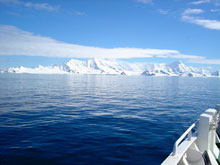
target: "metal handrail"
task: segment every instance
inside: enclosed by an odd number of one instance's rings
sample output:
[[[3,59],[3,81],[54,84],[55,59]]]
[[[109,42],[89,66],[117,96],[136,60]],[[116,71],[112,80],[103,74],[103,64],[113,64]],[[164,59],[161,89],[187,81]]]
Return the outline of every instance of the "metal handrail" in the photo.
[[[192,134],[192,130],[196,125],[197,122],[196,122],[192,124],[182,135],[175,143],[173,149],[173,154],[171,155],[175,156],[176,155],[178,146],[183,139],[188,135],[187,140],[191,140]]]

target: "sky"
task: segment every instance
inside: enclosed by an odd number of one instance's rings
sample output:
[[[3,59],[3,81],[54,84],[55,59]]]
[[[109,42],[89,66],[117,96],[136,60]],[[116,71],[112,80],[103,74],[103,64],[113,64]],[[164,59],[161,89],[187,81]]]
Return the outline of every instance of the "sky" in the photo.
[[[144,62],[167,63],[180,60],[187,65],[214,70],[220,70],[220,0],[46,0],[42,1],[20,0],[0,0],[0,68],[16,67],[20,66],[33,67],[40,65],[44,65],[61,64],[73,58],[75,59],[86,60],[92,58],[105,58],[114,59],[132,62]]]

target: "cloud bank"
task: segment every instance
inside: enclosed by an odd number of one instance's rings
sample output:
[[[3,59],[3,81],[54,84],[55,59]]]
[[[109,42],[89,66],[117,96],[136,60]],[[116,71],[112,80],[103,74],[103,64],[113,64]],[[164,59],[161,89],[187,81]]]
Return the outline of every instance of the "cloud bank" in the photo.
[[[53,39],[46,37],[39,36],[29,32],[24,31],[13,26],[8,26],[4,25],[0,27],[0,55],[10,55],[39,56],[47,57],[70,58],[110,58],[115,59],[138,58],[149,58],[153,57],[164,58],[169,58],[186,59],[190,61],[205,63],[207,59],[203,57],[191,55],[183,54],[176,50],[156,49],[129,48],[109,48],[111,49],[97,47],[77,45],[78,44],[71,44],[57,41]],[[209,60],[208,63],[210,64],[213,62]],[[217,61],[220,65],[220,60]],[[215,65],[216,61],[213,61]]]
[[[176,50],[154,49],[129,48],[113,48],[109,49],[97,47],[83,46],[75,44],[71,44],[60,42],[50,38],[39,36],[33,34],[19,29],[13,26],[0,26],[0,55],[15,55],[38,56],[54,57],[73,58],[92,58],[96,57],[101,58],[126,58],[151,57],[155,57],[168,58],[166,57],[175,58],[198,58],[197,56],[193,56],[181,54],[180,52]]]

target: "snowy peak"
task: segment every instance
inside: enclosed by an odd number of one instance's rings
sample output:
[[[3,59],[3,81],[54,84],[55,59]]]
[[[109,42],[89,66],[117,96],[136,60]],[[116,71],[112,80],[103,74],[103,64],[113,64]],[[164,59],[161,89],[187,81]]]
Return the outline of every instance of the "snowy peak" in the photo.
[[[102,59],[94,58],[96,59],[90,59],[87,61],[71,60],[63,65],[65,66],[63,67],[67,68],[66,70],[73,73],[92,74],[118,74],[124,71],[119,69],[121,68],[117,67],[117,64],[119,64],[114,62],[114,61]]]
[[[184,65],[182,62],[183,61],[178,60],[176,61],[175,61],[169,64],[167,64],[168,66],[174,68]]]
[[[73,59],[61,65],[45,66],[40,66],[33,68],[20,67],[16,68],[10,68],[4,72],[13,73],[20,73],[43,74],[104,74],[125,75],[134,75],[157,76],[175,76],[198,77],[220,77],[220,71],[212,73],[206,70],[184,65],[181,61],[176,61],[172,63],[168,64],[152,63],[132,63],[120,61],[105,59],[93,58],[95,59],[90,59],[86,61],[77,60]]]
[[[175,73],[179,73],[190,72],[190,68],[185,65],[180,61],[175,61],[175,62],[168,64],[167,63],[167,67],[168,67]]]

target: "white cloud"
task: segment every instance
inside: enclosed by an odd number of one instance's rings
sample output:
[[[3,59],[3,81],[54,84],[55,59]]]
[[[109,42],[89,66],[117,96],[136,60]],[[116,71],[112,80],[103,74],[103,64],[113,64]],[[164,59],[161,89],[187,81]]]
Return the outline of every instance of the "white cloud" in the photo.
[[[187,15],[196,14],[200,14],[204,12],[202,9],[193,9],[189,8],[185,10],[182,15]]]
[[[25,2],[21,0],[0,0],[0,3],[8,4],[12,4],[19,5],[29,8],[40,10],[54,11],[59,9],[59,6],[53,6],[47,3],[39,3]]]
[[[214,12],[219,12],[220,10],[216,9],[212,9],[209,11]]]
[[[39,10],[41,10],[54,11],[59,9],[59,6],[52,6],[46,3],[37,3],[28,2],[24,3],[25,8],[26,7],[33,8]]]
[[[74,14],[80,16],[87,16],[87,14],[85,12],[75,11]]]
[[[136,2],[141,3],[147,4],[152,2],[152,0],[136,0]]]
[[[198,17],[192,16],[195,14],[200,14],[204,12],[203,10],[199,9],[186,9],[182,14],[182,20],[184,21],[198,25],[208,29],[216,30],[220,30],[220,21],[216,20],[203,19]]]
[[[0,3],[11,4],[9,3],[13,4],[16,4],[20,3],[20,0],[0,0]]]
[[[24,31],[13,26],[0,26],[0,55],[13,55],[36,56],[52,57],[67,58],[111,58],[115,59],[122,58],[149,58],[153,57],[164,58],[169,58],[186,59],[190,62],[194,63],[207,64],[220,64],[220,59],[208,59],[204,57],[200,56],[191,55],[183,54],[176,50],[156,49],[127,48],[113,48],[109,49],[97,47],[85,46],[75,44],[71,44],[60,42],[50,38],[37,35],[35,35],[32,33]]]
[[[185,21],[195,24],[202,26],[205,28],[215,30],[220,30],[220,21],[216,20],[210,20],[197,18],[189,16],[182,16],[182,19]]]
[[[204,57],[182,54],[178,50],[155,49],[128,48],[111,48],[111,49],[96,47],[87,46],[83,46],[75,44],[70,44],[62,42],[57,41],[53,39],[32,34],[32,33],[21,30],[13,26],[0,26],[0,55],[16,55],[35,56],[39,56],[67,58],[96,58],[94,57],[103,58],[141,58],[139,57],[146,58],[154,57],[167,58],[172,58],[199,59]]]
[[[168,14],[168,10],[160,9],[159,8],[158,12],[163,15],[167,15]]]
[[[218,12],[220,10],[216,9],[212,9],[209,11],[214,12]]]
[[[210,0],[197,0],[199,1],[194,1],[189,4],[197,5],[206,3],[210,3],[212,1]]]

